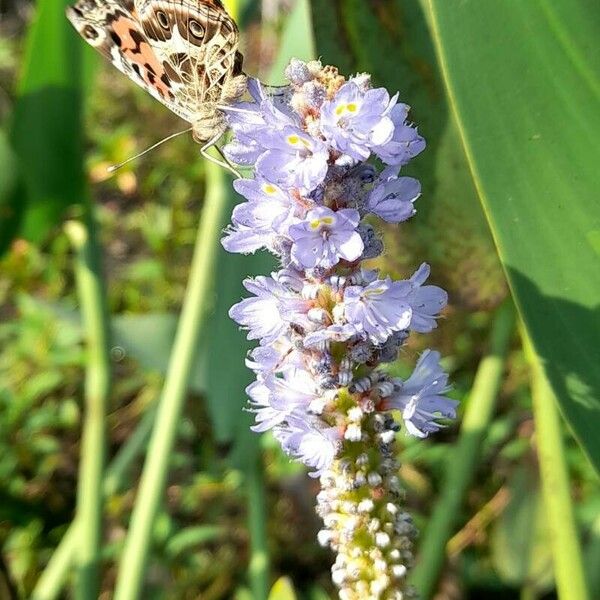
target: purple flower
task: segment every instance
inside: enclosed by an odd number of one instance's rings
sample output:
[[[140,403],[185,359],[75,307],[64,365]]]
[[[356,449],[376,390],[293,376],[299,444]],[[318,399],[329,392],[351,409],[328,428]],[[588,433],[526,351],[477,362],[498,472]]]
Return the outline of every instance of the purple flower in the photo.
[[[412,309],[412,318],[410,326],[411,330],[421,333],[426,333],[432,331],[437,325],[435,318],[447,304],[448,296],[446,292],[440,287],[431,285],[423,286],[423,283],[428,279],[430,272],[430,266],[424,262],[410,279],[411,291],[406,298]]]
[[[411,323],[412,313],[411,307],[407,300],[407,295],[411,288],[410,283],[401,281],[393,282],[389,277],[384,280],[376,280],[365,287],[359,286],[352,286],[345,289],[344,294],[344,306],[346,319],[359,331],[365,332],[371,341],[376,344],[383,344],[394,332],[407,329]]]
[[[408,177],[397,177],[397,168],[391,167],[382,172],[367,200],[365,208],[389,223],[399,223],[408,219],[416,213],[413,204],[421,194],[421,186],[418,180]]]
[[[251,384],[246,388],[246,392],[250,399],[250,411],[255,414],[255,424],[250,428],[256,432],[262,432],[267,431],[282,423],[288,415],[288,411],[275,408],[271,405],[271,391],[265,383],[264,379],[259,377],[256,381]]]
[[[224,152],[230,161],[241,165],[253,165],[267,149],[263,142],[265,133],[296,123],[289,108],[282,104],[276,106],[270,97],[266,96],[259,81],[251,78],[248,83],[248,90],[254,102],[240,102],[233,106],[226,106],[222,107],[228,118],[228,123],[235,136],[231,143],[224,147]]]
[[[289,338],[288,336],[281,336],[272,344],[263,346],[259,346],[253,349],[246,360],[246,366],[258,373],[281,373],[286,370],[292,368],[301,368],[304,364],[302,354]]]
[[[264,247],[273,250],[276,239],[286,232],[286,226],[293,221],[294,207],[291,198],[275,185],[260,179],[239,179],[234,182],[234,187],[238,193],[246,197],[250,201],[237,205],[234,209],[232,217],[233,228],[228,231],[222,241],[224,248],[230,252],[249,253]]]
[[[390,108],[396,102],[395,98],[391,100],[386,90],[382,88],[366,90],[362,89],[356,82],[351,80],[341,87],[333,99],[324,103],[321,110],[321,131],[331,146],[354,162],[366,160],[374,147],[384,146],[391,140],[394,133],[394,124],[389,115]]]
[[[390,116],[394,126],[394,132],[392,137],[387,142],[373,148],[373,150],[382,161],[389,165],[401,166],[406,164],[414,157],[423,151],[426,145],[425,140],[418,133],[416,128],[406,124],[409,107],[405,104],[397,104],[390,110]]]
[[[295,188],[301,193],[306,194],[312,191],[324,180],[327,173],[329,154],[326,147],[321,141],[310,136],[296,126],[287,126],[282,129],[263,133],[262,142],[267,149],[259,158],[256,165],[256,171],[269,181],[277,184],[286,189]]]
[[[427,350],[420,357],[412,374],[404,383],[400,379],[395,380],[399,387],[398,391],[385,400],[385,409],[390,410],[396,409],[401,411],[404,422],[408,432],[412,435],[423,438],[434,432],[438,431],[442,426],[435,420],[441,417],[455,418],[457,402],[444,396],[450,389],[447,383],[448,377],[439,364],[440,356],[438,352]]]
[[[304,418],[291,415],[284,425],[276,426],[273,433],[286,453],[302,461],[307,466],[316,470],[309,474],[313,477],[317,477],[330,466],[337,454],[341,445],[341,437],[339,431],[333,427],[329,427],[315,419],[308,421]]]
[[[356,231],[360,218],[358,211],[351,209],[342,209],[335,212],[327,207],[318,207],[308,212],[304,221],[290,227],[289,232],[292,242],[291,256],[295,263],[304,268],[311,268],[318,267],[329,268],[335,265],[342,259],[352,262],[360,258],[364,248],[363,242],[360,235]]]
[[[248,279],[244,281],[244,287],[256,296],[241,301],[230,309],[229,316],[238,323],[249,330],[248,339],[260,339],[262,344],[270,344],[274,342],[289,329],[289,324],[293,317],[307,311],[309,306],[307,301],[290,293],[285,286],[270,277],[259,276],[254,279]]]

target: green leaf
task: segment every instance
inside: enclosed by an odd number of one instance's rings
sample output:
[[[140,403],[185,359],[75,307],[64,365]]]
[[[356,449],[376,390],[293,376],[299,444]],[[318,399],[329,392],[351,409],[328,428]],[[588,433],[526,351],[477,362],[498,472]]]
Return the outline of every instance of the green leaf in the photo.
[[[293,585],[290,579],[286,577],[282,577],[276,581],[271,590],[269,595],[268,600],[297,600]]]
[[[476,184],[520,313],[560,403],[564,415],[596,468],[600,468],[600,437],[596,434],[600,411],[600,279],[598,268],[600,257],[600,206],[597,181],[600,158],[600,48],[597,43],[600,5],[593,0],[533,0],[518,2],[428,0],[433,36]]]
[[[26,55],[23,64],[17,99],[12,117],[11,139],[22,176],[22,192],[13,202],[14,217],[21,221],[19,234],[36,241],[46,234],[60,219],[66,207],[81,202],[86,192],[83,164],[83,146],[81,122],[81,70],[83,44],[65,17],[66,0],[38,0],[37,14],[28,34]]]
[[[171,536],[166,545],[165,550],[166,555],[172,559],[185,552],[189,551],[195,547],[209,542],[213,542],[218,539],[223,537],[227,532],[224,527],[213,525],[203,525],[195,527],[190,527],[182,530]]]

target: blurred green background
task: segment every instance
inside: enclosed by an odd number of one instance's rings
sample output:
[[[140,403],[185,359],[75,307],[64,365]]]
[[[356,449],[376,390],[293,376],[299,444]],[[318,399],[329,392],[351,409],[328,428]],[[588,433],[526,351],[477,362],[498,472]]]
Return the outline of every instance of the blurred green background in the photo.
[[[405,374],[422,348],[435,347],[443,353],[464,418],[428,441],[398,437],[407,504],[421,532],[415,582],[427,597],[449,600],[463,598],[600,598],[600,351],[600,199],[597,192],[600,155],[600,4],[595,0],[242,0],[228,3],[241,25],[246,72],[276,85],[289,58],[320,58],[348,75],[368,70],[376,84],[400,91],[429,146],[407,171],[424,184],[416,218],[401,227],[383,227],[387,252],[378,267],[401,278],[425,260],[432,265],[433,281],[449,290],[451,302],[435,333],[412,342],[391,370]],[[4,0],[0,12],[0,598],[111,597],[155,411],[175,337],[199,222],[210,218],[215,234],[225,226],[236,198],[227,175],[206,167],[190,137],[177,138],[109,177],[106,169],[183,127],[180,120],[95,55],[66,22],[63,0]],[[313,509],[317,483],[282,455],[272,438],[249,433],[244,391],[251,377],[244,365],[247,342],[227,316],[228,307],[243,295],[242,278],[270,269],[270,258],[226,256],[214,237],[208,285],[203,286],[205,312],[169,465],[166,487],[152,531],[143,598],[260,599],[268,594],[274,600],[335,598],[329,578],[330,555],[315,543],[319,524]],[[111,338],[106,352],[113,379],[104,422],[107,440],[99,591],[89,595],[74,587],[74,546],[64,550],[76,506],[81,433],[86,416],[84,384],[90,361],[77,265],[82,259],[63,224],[81,220],[100,252]],[[545,429],[559,406],[559,429]],[[564,536],[582,550],[561,545]]]

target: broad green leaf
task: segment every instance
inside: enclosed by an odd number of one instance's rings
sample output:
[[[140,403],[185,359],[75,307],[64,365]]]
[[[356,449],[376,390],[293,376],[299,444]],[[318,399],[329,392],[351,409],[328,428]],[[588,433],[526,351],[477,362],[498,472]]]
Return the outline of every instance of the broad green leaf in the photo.
[[[65,17],[66,0],[38,0],[37,13],[29,32],[26,54],[23,62],[17,100],[12,117],[11,139],[22,176],[23,192],[15,201],[13,209],[21,220],[20,234],[31,239],[39,239],[58,222],[67,206],[83,201],[86,187],[83,169],[83,146],[81,122],[81,94],[82,52],[83,44]]]
[[[423,194],[416,204],[417,214],[409,223],[388,229],[388,254],[404,276],[422,261],[431,262],[434,279],[449,289],[454,302],[477,308],[497,305],[506,294],[505,282],[484,215],[480,207],[461,142],[444,93],[444,88],[424,14],[418,2],[395,0],[389,2],[367,3],[362,0],[311,0],[317,52],[324,63],[336,65],[345,76],[362,71],[372,74],[374,85],[385,85],[391,92],[400,91],[400,100],[411,106],[411,116],[429,145],[405,170],[406,174],[415,176],[422,182]]]
[[[288,577],[282,577],[276,581],[271,590],[269,595],[268,600],[298,600],[294,590],[294,587],[291,581]]]
[[[597,434],[600,410],[600,206],[598,199],[598,166],[600,159],[600,48],[597,41],[600,28],[600,4],[594,0],[538,0],[499,2],[492,0],[427,0],[433,35],[467,155],[518,309],[561,405],[562,412],[596,468],[600,468],[600,438]]]

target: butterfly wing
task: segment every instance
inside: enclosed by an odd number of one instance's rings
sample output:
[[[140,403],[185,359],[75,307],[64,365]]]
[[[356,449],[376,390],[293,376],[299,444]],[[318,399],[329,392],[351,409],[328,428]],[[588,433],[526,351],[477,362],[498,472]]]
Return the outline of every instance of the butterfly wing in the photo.
[[[238,29],[219,0],[140,0],[117,3],[113,0],[81,0],[67,11],[67,16],[83,38],[113,63],[118,69],[185,120],[193,124],[206,102],[215,104],[222,101],[224,82],[241,72],[241,56],[238,52]]]
[[[136,13],[145,34],[155,50],[165,57],[165,64],[172,79],[181,82],[178,99],[180,105],[196,107],[199,112],[223,101],[228,82],[241,72],[242,57],[237,50],[239,35],[237,27],[219,0],[135,0]]]

